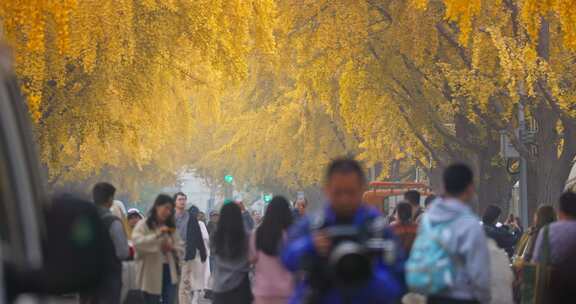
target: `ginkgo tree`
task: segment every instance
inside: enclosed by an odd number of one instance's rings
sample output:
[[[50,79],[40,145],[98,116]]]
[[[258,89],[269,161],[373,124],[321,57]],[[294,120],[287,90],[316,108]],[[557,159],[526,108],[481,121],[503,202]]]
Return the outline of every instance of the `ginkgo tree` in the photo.
[[[424,170],[436,190],[442,167],[453,161],[468,161],[477,172],[480,206],[496,203],[507,206],[516,177],[509,174],[509,164],[500,155],[500,135],[506,133],[521,154],[528,159],[531,208],[543,203],[552,203],[563,188],[576,155],[576,107],[573,99],[576,4],[569,0],[438,0],[341,0],[337,1],[293,0],[110,1],[68,0],[41,2],[27,1],[0,3],[0,17],[9,41],[14,45],[18,71],[42,149],[42,156],[52,182],[91,181],[106,176],[132,185],[151,181],[164,184],[174,181],[180,170],[190,168],[212,183],[222,183],[223,175],[233,174],[239,187],[255,187],[277,193],[317,187],[321,184],[323,166],[336,156],[352,155],[381,172],[380,178],[400,178],[416,166]],[[522,107],[535,134],[529,142],[517,135],[517,112]]]
[[[574,85],[574,12],[576,5],[573,1],[528,1],[443,1],[445,6],[445,19],[452,21],[459,30],[459,44],[464,52],[468,53],[472,66],[464,69],[449,64],[445,66],[445,74],[456,94],[477,105],[469,109],[470,115],[476,115],[495,130],[506,132],[511,138],[518,151],[529,160],[529,199],[532,211],[538,204],[553,204],[563,189],[576,156],[576,104],[573,97]],[[519,105],[523,106],[526,115],[532,119],[530,126],[535,132],[534,139],[527,142],[518,137],[515,128],[519,125],[516,116]]]
[[[296,103],[316,103],[337,127],[343,130],[344,150],[358,155],[369,164],[382,163],[386,165],[390,159],[401,159],[427,169],[432,180],[437,176],[438,169],[450,162],[461,160],[471,163],[478,174],[481,204],[507,203],[515,177],[509,176],[505,160],[499,154],[500,134],[506,131],[522,154],[530,158],[531,200],[533,205],[553,202],[553,196],[561,191],[574,158],[571,125],[574,121],[572,104],[566,85],[570,85],[570,65],[562,64],[571,57],[569,20],[559,1],[547,8],[530,1],[359,1],[294,1],[278,1],[279,23],[283,27],[277,31],[277,45],[288,44],[290,48],[279,51],[280,70],[283,78],[289,77],[289,89],[277,89],[279,96],[262,102],[273,105],[285,99],[295,99]],[[535,149],[525,146],[515,134],[517,108],[520,101],[525,103],[526,114],[537,122],[540,131],[536,135]],[[552,54],[559,57],[556,65],[551,65],[542,43],[554,38]],[[557,33],[548,33],[548,39],[540,39],[545,31],[534,31],[535,24],[539,27],[557,29]],[[294,171],[310,172],[295,162],[289,162]],[[259,131],[241,130],[246,138],[253,138]],[[287,108],[284,118],[293,113],[293,109]],[[240,140],[232,144],[238,148],[244,143]],[[336,155],[343,151],[333,150],[328,155]],[[537,21],[546,16],[553,21]],[[557,22],[557,27],[550,27],[550,22]]]
[[[37,127],[37,136],[50,181],[54,184],[96,178],[102,173],[110,170],[122,177],[124,170],[140,171],[154,166],[161,176],[150,176],[159,181],[168,176],[174,177],[179,170],[195,158],[188,152],[194,144],[192,139],[197,130],[193,121],[194,97],[208,86],[214,87],[223,82],[237,82],[247,76],[247,55],[256,48],[262,53],[273,53],[275,48],[271,30],[274,16],[274,2],[270,0],[162,1],[118,1],[67,0],[63,1],[3,1],[0,5],[0,18],[6,40],[13,46],[17,71],[23,91],[27,98],[31,116]]]

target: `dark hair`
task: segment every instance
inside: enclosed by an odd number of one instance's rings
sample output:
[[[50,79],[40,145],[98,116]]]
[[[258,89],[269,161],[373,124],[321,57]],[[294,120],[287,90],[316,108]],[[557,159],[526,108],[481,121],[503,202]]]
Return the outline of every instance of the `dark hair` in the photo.
[[[539,229],[547,225],[556,221],[556,213],[553,207],[554,206],[546,205],[542,205],[544,206],[539,206],[536,212],[536,218],[535,229]]]
[[[473,173],[471,169],[466,165],[461,163],[457,163],[451,165],[446,168],[443,174],[443,180],[446,193],[452,195],[459,195],[465,192],[469,186],[473,184]]]
[[[173,199],[175,203],[176,201],[180,195],[181,196],[182,196],[186,198],[187,200],[187,195],[185,193],[181,192],[178,192],[174,194]]]
[[[217,226],[214,238],[214,246],[215,254],[226,259],[233,259],[237,257],[241,257],[246,254],[247,248],[247,238],[241,211],[240,207],[236,204],[232,203],[224,204],[220,212],[220,219]]]
[[[193,205],[191,205],[188,209],[189,214],[194,216],[195,219],[199,213],[202,213],[197,206]]]
[[[560,210],[563,213],[571,217],[576,217],[576,193],[573,193],[575,192],[569,190],[569,191],[564,192],[561,196],[559,200]]]
[[[404,193],[404,199],[409,203],[413,205],[420,205],[420,200],[421,196],[419,191],[415,190],[409,190]]]
[[[410,203],[406,202],[402,202],[397,205],[396,209],[397,217],[398,215],[398,220],[403,224],[407,224],[411,222],[412,218],[412,207]]]
[[[164,194],[159,194],[155,200],[153,205],[150,210],[148,218],[146,219],[146,223],[149,229],[153,229],[157,228],[158,224],[156,209],[157,207],[169,204],[174,208],[175,204],[173,198],[168,195]],[[171,228],[175,228],[174,212],[172,212],[172,215],[166,220],[165,225]]]
[[[282,241],[283,233],[292,223],[292,214],[289,203],[283,196],[275,196],[268,205],[261,225],[257,228],[256,235],[256,248],[262,251],[266,254],[272,256],[278,255],[279,248]]]
[[[489,205],[485,210],[483,215],[482,218],[483,223],[487,225],[494,225],[501,214],[502,211],[501,208],[495,205]]]
[[[425,208],[426,207],[428,207],[437,197],[436,195],[432,194],[428,196],[427,196],[424,201]]]
[[[114,197],[116,190],[114,186],[109,183],[103,182],[99,183],[97,183],[93,188],[92,192],[93,200],[96,205],[103,205],[112,201]]]
[[[142,219],[142,217],[139,213],[135,212],[134,213],[130,213],[127,215],[127,219],[129,220],[135,218],[136,218]]]
[[[363,185],[366,181],[365,174],[360,163],[355,160],[351,158],[340,158],[334,160],[328,165],[325,177],[327,183],[334,174],[356,174],[359,178]]]

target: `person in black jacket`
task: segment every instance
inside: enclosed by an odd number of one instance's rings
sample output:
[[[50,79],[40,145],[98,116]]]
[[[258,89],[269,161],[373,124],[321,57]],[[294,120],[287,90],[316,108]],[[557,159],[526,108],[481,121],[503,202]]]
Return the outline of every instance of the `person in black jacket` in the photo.
[[[489,205],[486,209],[482,218],[484,228],[486,235],[497,243],[498,247],[505,250],[510,258],[513,256],[515,246],[519,239],[522,233],[521,229],[516,225],[503,225],[497,221],[501,214],[501,208],[495,205]]]

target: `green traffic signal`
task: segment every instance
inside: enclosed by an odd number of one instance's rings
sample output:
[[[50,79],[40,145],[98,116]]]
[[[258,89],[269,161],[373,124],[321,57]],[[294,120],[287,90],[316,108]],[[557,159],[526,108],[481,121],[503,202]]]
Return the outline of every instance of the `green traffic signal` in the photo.
[[[266,203],[269,203],[272,199],[273,198],[272,194],[265,194],[263,198]]]
[[[233,183],[234,179],[234,177],[233,176],[228,174],[228,175],[225,176],[224,179],[226,183],[231,184]]]

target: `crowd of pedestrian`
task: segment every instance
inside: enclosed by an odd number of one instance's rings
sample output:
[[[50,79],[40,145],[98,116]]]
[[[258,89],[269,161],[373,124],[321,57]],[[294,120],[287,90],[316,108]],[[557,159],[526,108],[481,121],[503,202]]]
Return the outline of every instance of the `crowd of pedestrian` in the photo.
[[[443,194],[423,196],[416,190],[407,191],[389,220],[362,200],[366,182],[364,172],[358,162],[345,158],[333,161],[326,170],[324,187],[327,203],[314,212],[308,212],[308,201],[300,196],[293,205],[285,197],[275,196],[266,206],[265,213],[250,211],[242,201],[225,201],[219,210],[210,210],[209,217],[196,207],[187,205],[187,194],[179,192],[171,196],[159,194],[146,216],[136,209],[127,210],[114,199],[115,187],[105,182],[94,186],[93,197],[115,249],[116,267],[104,284],[93,291],[81,294],[81,303],[197,304],[201,301],[211,301],[215,304],[347,303],[446,303],[576,303],[576,194],[568,191],[560,196],[557,211],[552,205],[540,206],[536,212],[532,226],[523,230],[517,217],[510,215],[501,223],[502,209],[497,205],[489,205],[479,218],[471,206],[476,198],[473,171],[464,164],[452,164],[443,173]]]

